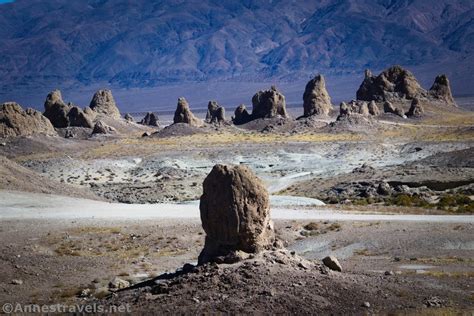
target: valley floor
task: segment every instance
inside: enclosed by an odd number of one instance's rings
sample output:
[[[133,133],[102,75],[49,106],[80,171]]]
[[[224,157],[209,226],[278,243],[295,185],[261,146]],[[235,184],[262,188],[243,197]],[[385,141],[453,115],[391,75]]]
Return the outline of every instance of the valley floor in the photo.
[[[115,277],[137,284],[166,272],[172,272],[186,263],[195,263],[205,240],[198,218],[111,219],[102,217],[99,210],[98,218],[81,216],[57,219],[2,219],[0,226],[1,245],[0,266],[0,302],[51,304],[89,304],[94,301],[103,304],[130,303],[134,312],[147,310],[164,311],[222,311],[249,312],[266,312],[266,304],[256,295],[252,306],[238,304],[237,297],[225,297],[225,293],[232,293],[232,288],[212,294],[204,282],[185,293],[178,291],[164,296],[144,294],[138,305],[133,297],[137,293],[124,291],[118,300],[103,300],[109,293],[109,282]],[[277,263],[267,266],[270,276],[263,284],[254,284],[241,294],[273,290],[273,296],[264,298],[274,303],[285,293],[296,291],[304,296],[319,293],[318,297],[339,288],[340,298],[313,307],[315,311],[348,312],[355,313],[393,311],[416,314],[423,310],[427,313],[472,311],[474,304],[472,297],[472,282],[474,275],[474,242],[472,238],[473,220],[469,217],[447,222],[433,222],[422,218],[418,221],[399,221],[396,216],[392,219],[368,220],[354,216],[352,221],[276,219],[276,231],[289,250],[295,251],[298,255],[317,263],[325,256],[331,254],[338,257],[343,267],[343,273],[333,272],[323,276],[318,270],[311,270],[300,275],[272,274],[285,266]],[[284,312],[283,306],[275,303],[274,312]],[[370,303],[370,310],[362,306],[365,301]],[[302,304],[301,311],[309,311],[308,306]],[[308,223],[312,223],[312,230],[304,229]],[[344,306],[337,306],[341,299],[345,301]],[[23,284],[14,284],[14,280],[21,280]],[[222,269],[233,266],[223,264]],[[27,211],[34,215],[35,209]],[[430,306],[432,300],[438,305]]]
[[[227,312],[244,313],[362,314],[370,313],[429,314],[469,313],[473,311],[474,246],[472,209],[474,177],[474,117],[469,111],[408,123],[395,118],[385,118],[369,126],[331,130],[324,121],[291,123],[291,130],[269,122],[277,130],[268,133],[234,126],[210,127],[203,132],[173,136],[169,130],[151,137],[140,137],[143,130],[132,127],[120,136],[67,139],[59,137],[23,137],[7,140],[0,147],[0,285],[0,302],[86,304],[96,302],[108,305],[128,302],[135,311],[147,311],[183,313]],[[272,260],[252,263],[253,279],[238,265],[223,265],[209,272],[209,279],[198,279],[200,274],[185,274],[162,293],[151,293],[149,287],[140,284],[196,261],[205,237],[199,221],[198,200],[202,192],[202,181],[216,163],[246,164],[263,180],[271,194],[271,206],[277,234],[288,250],[312,262],[315,268],[288,268],[288,263]],[[337,256],[343,267],[343,273],[320,270],[320,259],[330,254]],[[137,287],[112,295],[108,284],[115,276]],[[221,282],[228,275],[236,278]]]

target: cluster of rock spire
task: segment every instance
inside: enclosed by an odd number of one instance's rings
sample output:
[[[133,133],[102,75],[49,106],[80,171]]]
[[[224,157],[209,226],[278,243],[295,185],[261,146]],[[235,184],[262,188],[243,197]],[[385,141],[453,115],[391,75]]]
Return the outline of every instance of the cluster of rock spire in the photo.
[[[371,71],[366,70],[364,79],[356,93],[357,99],[347,103],[341,102],[337,121],[342,120],[363,117],[377,116],[382,113],[391,113],[401,117],[420,117],[425,111],[423,105],[434,101],[453,106],[457,106],[452,95],[448,78],[444,75],[437,76],[430,90],[423,89],[411,72],[399,66],[393,66],[374,76]],[[71,103],[64,102],[60,90],[54,90],[46,97],[43,114],[32,109],[23,110],[20,105],[11,102],[1,105],[0,114],[0,137],[24,135],[30,135],[34,133],[54,134],[54,128],[82,127],[92,129],[94,133],[108,133],[114,130],[102,121],[104,118],[117,120],[121,120],[121,115],[110,90],[99,90],[94,94],[88,107],[81,108]],[[278,117],[288,118],[285,96],[273,85],[270,89],[258,91],[252,98],[252,113],[248,111],[245,105],[241,104],[235,110],[231,121],[236,125],[244,124],[256,119],[262,119]],[[327,90],[323,75],[318,74],[306,84],[303,96],[303,117],[328,116],[333,110],[330,96]],[[183,123],[195,126],[202,126],[206,123],[211,124],[221,124],[226,122],[225,109],[215,101],[209,101],[207,114],[204,121],[196,117],[192,112],[188,103],[185,98],[181,96],[178,100],[173,120],[174,124]],[[159,126],[159,120],[155,113],[150,112],[138,123],[149,126]],[[405,112],[400,105],[405,100],[412,100],[409,110]],[[130,114],[126,114],[124,118],[126,122],[134,122],[134,118]]]

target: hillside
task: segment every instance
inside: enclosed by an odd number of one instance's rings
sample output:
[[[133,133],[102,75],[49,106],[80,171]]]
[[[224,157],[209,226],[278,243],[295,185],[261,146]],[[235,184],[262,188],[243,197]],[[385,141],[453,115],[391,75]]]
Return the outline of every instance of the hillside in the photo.
[[[42,1],[18,0],[13,3],[0,5],[0,75],[2,79],[0,94],[13,98],[24,93],[14,91],[29,91],[56,87],[65,88],[91,86],[97,84],[123,88],[153,87],[162,84],[218,80],[256,82],[267,80],[292,81],[308,77],[317,72],[335,76],[360,75],[365,68],[381,69],[393,64],[401,64],[408,67],[436,68],[437,72],[448,72],[458,93],[468,93],[473,87],[466,82],[473,82],[474,2],[461,0],[441,0],[434,3],[429,0],[356,0],[295,1],[271,0],[222,1],[208,0],[202,1],[92,0],[82,1],[48,0]]]

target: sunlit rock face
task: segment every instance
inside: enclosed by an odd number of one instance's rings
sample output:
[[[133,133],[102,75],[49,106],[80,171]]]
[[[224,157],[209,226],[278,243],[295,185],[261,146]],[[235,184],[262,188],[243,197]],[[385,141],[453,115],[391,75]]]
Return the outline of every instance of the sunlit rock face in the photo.
[[[326,89],[325,78],[321,75],[317,75],[311,80],[307,83],[303,97],[303,101],[304,115],[306,117],[313,115],[328,115],[332,108],[331,99]]]
[[[0,105],[0,138],[20,136],[27,136],[37,134],[56,135],[54,128],[50,121],[38,111],[31,109],[24,110],[19,104],[12,102],[8,102]]]
[[[242,251],[248,253],[255,253],[268,248],[273,244],[274,240],[273,224],[270,219],[270,212],[269,195],[262,181],[254,175],[252,171],[246,166],[222,165],[215,165],[203,184],[203,194],[200,200],[200,210],[202,225],[206,234],[205,246],[199,257],[199,264],[211,261],[220,256],[226,256],[237,251]]]

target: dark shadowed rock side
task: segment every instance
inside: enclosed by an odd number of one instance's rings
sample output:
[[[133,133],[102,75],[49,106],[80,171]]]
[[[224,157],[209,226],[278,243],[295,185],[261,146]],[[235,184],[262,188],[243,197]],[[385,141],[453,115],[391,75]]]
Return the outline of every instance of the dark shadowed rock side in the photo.
[[[89,107],[84,110],[71,104],[67,104],[63,101],[61,93],[59,90],[54,90],[48,94],[44,104],[45,111],[44,116],[48,118],[54,127],[59,128],[65,128],[70,126],[79,127],[92,128],[95,115]]]
[[[373,100],[369,102],[368,106],[368,110],[371,115],[376,116],[380,115],[380,110],[376,103]]]
[[[303,97],[303,101],[304,115],[306,117],[313,115],[328,115],[332,108],[331,99],[326,89],[324,77],[321,75],[317,75],[311,80],[307,83]]]
[[[436,77],[434,82],[432,86],[429,91],[430,96],[436,99],[438,99],[445,102],[450,105],[457,106],[452,95],[449,80],[446,75],[443,74]]]
[[[100,120],[96,122],[93,129],[92,134],[111,134],[113,133],[117,131],[112,127],[109,126]]]
[[[377,76],[373,76],[370,70],[366,70],[364,79],[357,92],[357,100],[373,101],[372,100],[379,102],[386,101],[397,101],[405,99],[411,100],[415,98],[422,99],[437,100],[450,105],[457,106],[452,95],[449,81],[446,75],[438,75],[429,91],[422,88],[412,73],[400,66],[392,66]]]
[[[391,100],[403,98],[408,99],[412,99],[415,97],[426,96],[426,92],[419,84],[413,74],[409,71],[404,69],[400,66],[392,66],[377,76],[373,76],[369,70],[366,70],[365,74],[365,78],[358,90],[356,94],[358,100],[370,101],[374,100],[379,101]]]
[[[65,104],[62,98],[61,92],[58,90],[54,90],[48,94],[46,99],[44,105],[45,110],[44,115],[46,117],[50,120],[54,127],[63,128],[69,126],[69,122],[67,114],[68,114],[71,107],[69,105]]]
[[[289,117],[286,110],[286,103],[284,95],[280,92],[279,92],[275,86],[273,86],[268,90],[263,90],[256,93],[252,98],[252,103],[253,107],[252,114],[252,119],[265,118],[271,118],[279,116],[286,118]]]
[[[216,101],[209,101],[208,105],[208,109],[205,120],[208,123],[221,123],[225,121],[225,109],[224,107],[219,105]]]
[[[135,122],[135,121],[132,115],[128,113],[126,113],[124,117],[124,119],[128,122]]]
[[[234,118],[233,116],[232,120],[235,125],[239,125],[247,123],[252,120],[251,114],[248,111],[245,105],[244,104],[240,104],[236,109],[234,113]]]
[[[385,101],[383,105],[384,113],[389,113],[394,114],[403,118],[406,118],[405,114],[402,108],[396,106],[389,101]]]
[[[408,112],[406,114],[407,117],[421,117],[424,112],[424,110],[421,104],[420,105],[420,101],[418,98],[414,98],[412,101],[411,105]]]
[[[185,123],[194,126],[202,126],[202,121],[194,116],[194,115],[191,111],[188,103],[184,97],[180,97],[178,100],[177,108],[175,112],[173,121],[175,124],[178,123]]]
[[[256,177],[248,167],[244,166],[222,165],[215,165],[203,184],[203,193],[200,200],[200,210],[202,225],[206,234],[205,245],[198,259],[199,264],[214,261],[219,262],[219,260],[225,261],[225,257],[239,256],[239,252],[250,253],[256,253],[271,247],[274,241],[273,224],[270,219],[269,195],[261,180]]]
[[[158,118],[153,112],[148,112],[145,116],[140,122],[140,124],[150,126],[154,126],[159,127]]]
[[[67,115],[69,122],[69,126],[73,126],[91,128],[93,127],[93,115],[84,111],[80,108],[76,106],[72,106],[69,111]]]
[[[18,104],[13,102],[8,102],[1,105],[0,110],[0,138],[6,137],[25,136],[36,134],[56,135],[54,128],[50,121],[38,111],[29,108],[25,110]]]
[[[100,114],[103,114],[112,118],[116,119],[120,119],[121,117],[119,109],[117,107],[113,96],[111,90],[106,89],[104,90],[98,90],[94,95],[90,103],[90,108],[94,111]]]

